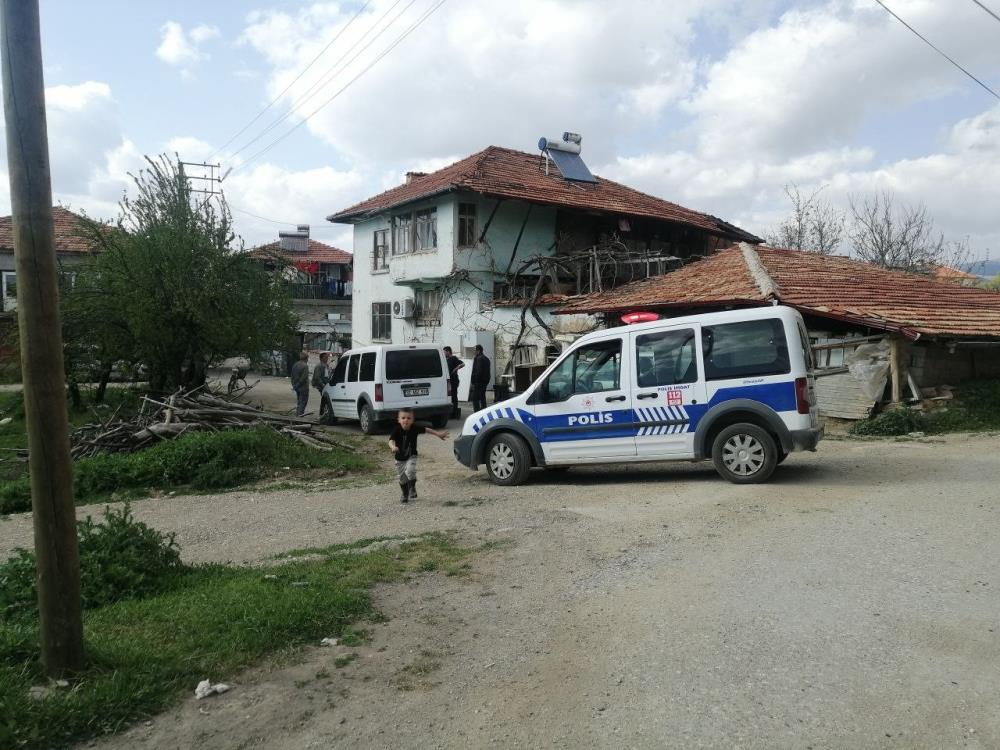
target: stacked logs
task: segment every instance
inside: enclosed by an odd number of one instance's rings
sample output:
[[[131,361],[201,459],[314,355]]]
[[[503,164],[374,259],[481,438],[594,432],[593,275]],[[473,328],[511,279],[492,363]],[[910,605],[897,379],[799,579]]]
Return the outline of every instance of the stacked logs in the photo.
[[[317,450],[332,451],[335,447],[352,453],[356,448],[334,438],[320,426],[301,418],[273,413],[196,388],[186,392],[180,391],[163,400],[144,395],[141,408],[135,416],[122,417],[120,408],[107,420],[84,425],[74,430],[71,436],[71,454],[74,459],[105,453],[127,453],[141,450],[159,442],[172,439],[191,431],[218,431],[267,427]]]

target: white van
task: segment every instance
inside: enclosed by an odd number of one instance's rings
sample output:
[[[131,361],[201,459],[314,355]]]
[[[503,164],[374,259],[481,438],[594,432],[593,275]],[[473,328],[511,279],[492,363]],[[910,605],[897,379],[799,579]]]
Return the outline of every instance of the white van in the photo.
[[[823,433],[818,423],[811,352],[803,320],[793,308],[775,306],[682,317],[601,330],[581,337],[523,393],[470,416],[454,446],[455,458],[473,470],[484,463],[491,481],[501,485],[518,485],[527,478],[530,468],[647,461],[712,459],[719,475],[735,483],[764,482],[792,450],[814,450]]]
[[[324,411],[331,416],[326,421],[333,423],[340,419],[358,420],[363,433],[370,434],[395,421],[398,409],[411,408],[417,420],[429,420],[436,429],[445,427],[452,410],[450,385],[443,350],[435,344],[413,344],[409,345],[378,345],[351,349],[341,356],[323,393]]]

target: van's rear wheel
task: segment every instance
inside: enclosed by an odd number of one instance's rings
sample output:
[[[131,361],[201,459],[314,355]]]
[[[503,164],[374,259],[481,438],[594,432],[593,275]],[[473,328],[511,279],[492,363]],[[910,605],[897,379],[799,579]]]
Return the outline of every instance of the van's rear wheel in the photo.
[[[530,454],[528,446],[522,438],[511,433],[503,433],[492,440],[488,446],[485,461],[487,472],[491,481],[495,484],[503,486],[510,486],[522,484],[528,476],[530,468]]]
[[[431,423],[433,428],[438,429],[442,429],[446,428],[448,423],[449,419],[447,415],[440,415],[432,418]]]
[[[370,405],[366,403],[362,405],[359,415],[360,428],[364,434],[371,435],[375,433],[377,429],[377,424],[374,413]]]
[[[738,423],[723,429],[716,437],[713,443],[712,454],[714,466],[721,476],[731,482],[740,484],[765,482],[771,475],[777,464],[780,452],[774,439],[767,431],[756,425],[748,423]]]

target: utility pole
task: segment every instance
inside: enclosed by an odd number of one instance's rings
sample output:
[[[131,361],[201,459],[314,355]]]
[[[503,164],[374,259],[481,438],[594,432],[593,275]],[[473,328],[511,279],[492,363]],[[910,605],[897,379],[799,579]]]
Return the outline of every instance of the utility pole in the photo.
[[[38,591],[42,663],[48,676],[59,677],[82,669],[83,659],[79,556],[74,505],[55,252],[38,4],[37,0],[2,0],[0,51],[2,58],[3,95],[18,293],[18,312],[24,405],[28,439]]]

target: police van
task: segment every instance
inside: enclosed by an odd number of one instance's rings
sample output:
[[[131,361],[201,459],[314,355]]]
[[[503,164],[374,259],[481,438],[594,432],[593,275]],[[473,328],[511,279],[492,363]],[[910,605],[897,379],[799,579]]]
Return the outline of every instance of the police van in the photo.
[[[811,351],[801,314],[790,307],[774,306],[681,317],[602,330],[581,337],[522,394],[470,415],[453,447],[457,460],[474,470],[483,463],[491,480],[500,486],[524,483],[532,467],[552,468],[588,464],[711,459],[720,476],[734,483],[765,482],[790,451],[813,450],[824,433],[818,422]]]

